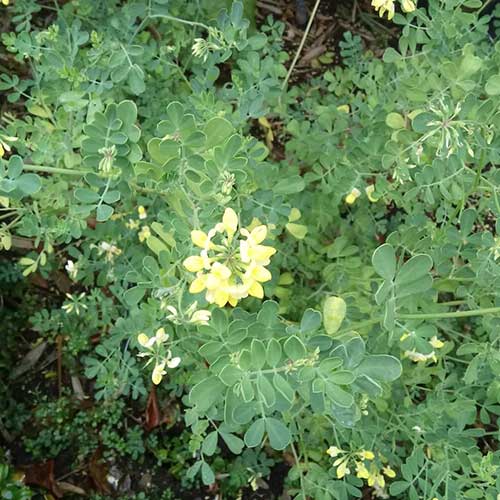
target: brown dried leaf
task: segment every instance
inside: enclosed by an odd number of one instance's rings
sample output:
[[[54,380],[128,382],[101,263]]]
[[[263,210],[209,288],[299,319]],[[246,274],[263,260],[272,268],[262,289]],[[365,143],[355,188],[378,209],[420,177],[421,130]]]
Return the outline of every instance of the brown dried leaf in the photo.
[[[149,394],[146,407],[145,416],[145,420],[144,427],[148,432],[157,427],[161,424],[161,417],[157,399],[156,388],[157,387],[153,386]]]
[[[64,495],[54,478],[54,460],[48,460],[50,461],[30,465],[24,468],[25,474],[24,484],[38,486],[49,490],[56,498],[60,498]]]

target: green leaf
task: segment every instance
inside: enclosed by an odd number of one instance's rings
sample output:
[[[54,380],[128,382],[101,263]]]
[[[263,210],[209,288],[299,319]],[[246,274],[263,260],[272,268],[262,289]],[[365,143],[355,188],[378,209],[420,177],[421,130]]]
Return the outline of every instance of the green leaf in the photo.
[[[234,131],[232,124],[227,120],[223,118],[218,117],[214,117],[207,122],[205,126],[203,131],[206,137],[205,148],[210,149],[217,145],[222,144]]]
[[[215,477],[214,473],[208,463],[204,462],[203,462],[201,466],[201,473],[203,484],[208,486],[209,485],[213,484],[215,481]]]
[[[266,418],[265,423],[266,430],[269,437],[269,441],[272,448],[276,450],[282,450],[287,447],[291,440],[291,434],[288,428],[280,421],[274,418]]]
[[[221,396],[224,390],[224,385],[217,377],[211,376],[201,381],[192,388],[189,394],[189,403],[197,407],[198,411],[203,412],[207,411]]]
[[[284,195],[298,193],[304,190],[305,186],[305,181],[301,176],[297,175],[291,175],[293,176],[283,178],[276,183],[273,188],[273,193],[280,195]]]
[[[389,382],[393,381],[400,377],[402,370],[401,362],[395,357],[388,355],[371,355],[366,357],[359,365],[356,372],[364,374],[378,381]]]
[[[277,340],[273,338],[268,342],[266,354],[266,360],[268,365],[272,367],[276,367],[279,363],[281,359],[282,353],[282,349],[280,344]]]
[[[395,129],[401,129],[405,128],[405,120],[403,116],[398,113],[392,112],[393,113],[389,113],[386,117],[386,123],[390,128]]]
[[[230,433],[220,432],[222,438],[232,453],[237,454],[241,453],[245,444],[242,439]]]
[[[263,367],[266,362],[266,350],[264,346],[263,342],[258,339],[253,339],[251,345],[251,352],[252,366],[254,370],[259,370]]]
[[[96,203],[100,198],[100,197],[98,193],[87,188],[78,188],[74,191],[74,195],[77,200],[83,203],[88,204]]]
[[[485,88],[486,93],[491,96],[495,96],[500,94],[500,74],[496,75],[494,75],[489,78],[486,83]]]
[[[124,300],[129,306],[133,306],[137,305],[144,296],[146,292],[146,290],[144,287],[136,286],[125,291],[124,296]]]
[[[428,255],[424,254],[420,254],[414,256],[405,263],[398,272],[395,281],[395,285],[402,285],[420,279],[429,273],[433,265],[432,258]]]
[[[353,383],[356,377],[351,371],[344,370],[340,370],[331,374],[328,380],[333,383],[335,384],[342,385],[348,385]]]
[[[40,190],[42,186],[41,181],[38,175],[31,173],[23,174],[16,179],[18,189],[19,189],[26,195],[30,195],[34,194]]]
[[[346,313],[346,303],[342,298],[333,296],[326,299],[323,308],[323,322],[326,332],[331,335],[337,332],[340,327],[342,322],[345,317]]]
[[[296,336],[290,336],[286,341],[284,345],[284,350],[286,354],[291,360],[295,361],[304,358],[306,354],[306,349],[304,345],[300,339]]]
[[[276,401],[276,397],[274,389],[272,385],[269,381],[266,376],[261,374],[257,378],[257,386],[259,393],[265,404],[269,408],[273,406]]]
[[[348,408],[352,406],[354,402],[354,399],[352,395],[343,389],[332,383],[328,382],[324,384],[327,397],[339,406],[344,408]]]
[[[286,223],[286,228],[295,238],[300,240],[304,239],[308,231],[308,230],[307,226],[301,224],[291,223]]]
[[[224,384],[228,386],[232,386],[243,377],[243,373],[241,369],[233,365],[226,365],[222,370],[219,375],[219,377]]]
[[[320,327],[322,322],[321,313],[315,310],[311,309],[306,309],[303,315],[301,320],[300,329],[302,333],[310,333],[316,331]]]
[[[290,385],[282,375],[275,373],[273,377],[273,383],[275,388],[285,399],[291,403],[293,402],[295,393]]]
[[[394,278],[396,270],[396,260],[395,251],[393,247],[388,244],[384,244],[376,249],[372,257],[372,264],[376,272],[382,277],[387,280],[391,280]]]
[[[406,481],[396,481],[392,483],[391,483],[389,488],[390,494],[395,496],[400,494],[409,488],[409,487],[411,483]]]
[[[260,418],[252,423],[245,433],[244,437],[244,441],[247,446],[251,448],[257,446],[261,444],[264,436],[265,428],[265,418]]]
[[[202,444],[202,452],[206,455],[211,456],[215,453],[217,445],[218,439],[218,435],[217,431],[213,431],[206,436]]]
[[[390,47],[385,50],[383,57],[383,61],[386,63],[394,63],[400,61],[402,58],[401,54],[400,54],[393,48]]]
[[[124,100],[118,104],[116,111],[117,118],[121,120],[124,124],[129,125],[134,124],[137,119],[137,106],[133,101],[129,100]]]
[[[113,213],[114,211],[113,207],[110,206],[105,204],[102,204],[97,207],[96,214],[96,220],[99,222],[103,222],[109,219]]]

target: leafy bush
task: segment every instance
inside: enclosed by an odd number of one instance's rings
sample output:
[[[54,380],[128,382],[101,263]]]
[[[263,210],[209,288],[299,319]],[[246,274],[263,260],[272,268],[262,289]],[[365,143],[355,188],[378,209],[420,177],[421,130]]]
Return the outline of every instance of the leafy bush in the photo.
[[[360,499],[367,490],[380,498],[496,499],[500,486],[498,439],[500,400],[498,335],[500,306],[499,165],[500,44],[488,34],[490,16],[481,15],[483,4],[475,0],[429,1],[427,9],[404,0],[401,15],[393,2],[373,3],[401,29],[398,41],[377,58],[354,33],[347,32],[340,43],[342,62],[303,82],[290,85],[282,23],[267,19],[258,32],[244,16],[242,3],[232,2],[220,11],[204,2],[137,0],[126,2],[65,2],[44,27],[37,16],[51,7],[31,0],[18,0],[8,7],[13,31],[2,35],[10,70],[1,74],[0,87],[9,102],[0,130],[0,242],[20,271],[2,271],[2,284],[35,277],[60,284],[53,300],[30,310],[30,328],[48,343],[59,346],[66,374],[91,380],[86,389],[100,406],[92,414],[76,410],[66,398],[41,404],[33,413],[38,434],[24,439],[34,458],[54,457],[70,446],[81,461],[103,445],[106,459],[129,454],[135,461],[150,450],[160,465],[168,461],[160,439],[123,423],[127,403],[144,405],[153,383],[160,397],[180,405],[175,420],[189,437],[176,442],[184,469],[174,472],[193,484],[198,480],[234,494],[248,483],[257,489],[275,463],[288,456],[287,490],[295,499]]]

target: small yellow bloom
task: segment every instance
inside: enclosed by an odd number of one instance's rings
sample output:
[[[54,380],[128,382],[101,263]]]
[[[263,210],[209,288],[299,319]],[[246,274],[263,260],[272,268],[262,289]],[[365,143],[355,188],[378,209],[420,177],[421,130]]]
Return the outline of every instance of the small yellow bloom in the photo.
[[[405,351],[404,356],[409,358],[411,361],[416,362],[420,362],[424,363],[429,360],[431,360],[436,363],[437,359],[434,351],[428,354],[424,354],[413,350],[411,351]]]
[[[8,6],[10,2],[10,0],[1,0],[3,5],[6,6]]]
[[[139,221],[130,219],[129,220],[125,225],[128,229],[134,230],[139,228]]]
[[[371,4],[378,13],[381,18],[386,11],[388,14],[388,19],[391,20],[394,16],[395,11],[394,0],[372,0]]]
[[[344,477],[346,475],[350,474],[350,471],[348,467],[348,461],[349,460],[345,459],[338,465],[336,472],[337,478],[340,479]]]
[[[396,474],[394,470],[389,466],[386,466],[382,468],[383,472],[387,477],[392,478],[396,477]]]
[[[142,220],[147,218],[147,213],[145,207],[141,205],[142,206],[138,206],[138,218]]]
[[[443,342],[436,337],[438,336],[433,336],[429,342],[432,347],[436,349],[440,349],[444,346],[444,342]]]
[[[139,344],[144,347],[148,347],[147,346],[149,340],[149,338],[146,334],[142,333],[140,334],[139,334],[137,339]]]
[[[330,446],[326,451],[326,452],[329,456],[333,458],[337,457],[340,453],[343,453],[343,450],[335,446]]]
[[[234,235],[237,230],[238,224],[238,217],[235,212],[232,208],[228,207],[225,211],[223,217],[222,222],[224,229],[227,233],[230,239]]]
[[[152,375],[152,380],[155,385],[158,385],[161,381],[163,377],[166,373],[165,368],[165,362],[161,362],[161,363],[156,364],[153,370]]]
[[[358,478],[364,479],[368,479],[370,475],[370,474],[363,462],[356,462],[356,474]]]
[[[191,256],[187,258],[186,258],[183,263],[184,267],[190,272],[196,272],[201,271],[204,267],[204,259],[200,256]]]
[[[375,190],[375,186],[374,185],[370,185],[365,188],[365,192],[369,200],[370,201],[374,203],[378,201],[380,199],[374,196],[373,195],[373,194]]]
[[[209,241],[208,236],[206,233],[200,230],[195,230],[191,231],[191,239],[194,245],[195,245],[201,248],[205,248],[205,247]]]
[[[196,278],[195,279],[191,284],[189,290],[190,293],[194,294],[199,293],[205,289],[206,287],[206,276],[202,274]]]
[[[359,456],[363,459],[369,460],[373,460],[375,457],[374,453],[371,451],[366,450],[362,450],[362,451],[358,453],[358,457]]]
[[[413,12],[416,8],[416,7],[415,3],[411,0],[402,0],[402,10],[407,13]]]
[[[248,294],[251,296],[261,299],[264,297],[264,290],[261,284],[256,281],[255,280],[248,288]]]
[[[143,226],[139,232],[138,235],[140,242],[144,242],[146,240],[151,236],[151,232],[148,226]]]
[[[361,193],[357,188],[353,188],[349,194],[345,196],[345,202],[350,205],[352,205],[357,199],[360,195]]]
[[[345,104],[343,105],[339,105],[337,108],[337,110],[341,112],[349,114],[348,113],[350,112],[350,108],[349,105]]]

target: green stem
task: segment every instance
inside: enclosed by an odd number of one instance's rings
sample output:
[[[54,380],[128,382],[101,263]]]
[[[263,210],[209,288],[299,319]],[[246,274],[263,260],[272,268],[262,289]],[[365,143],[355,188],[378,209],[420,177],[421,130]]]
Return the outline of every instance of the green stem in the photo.
[[[202,23],[194,21],[191,21],[173,16],[172,16],[165,14],[152,14],[148,16],[148,17],[152,19],[157,18],[161,18],[173,21],[192,26],[200,27],[208,31],[210,27]]]
[[[31,171],[36,172],[41,172],[54,174],[58,174],[78,176],[83,176],[92,171],[75,170],[62,168],[43,166],[39,165],[23,164],[23,170]]]
[[[470,310],[450,312],[438,313],[408,314],[398,314],[397,317],[399,319],[429,319],[452,318],[479,316],[489,314],[493,314],[500,313],[500,307],[495,307],[491,308],[487,308]]]

